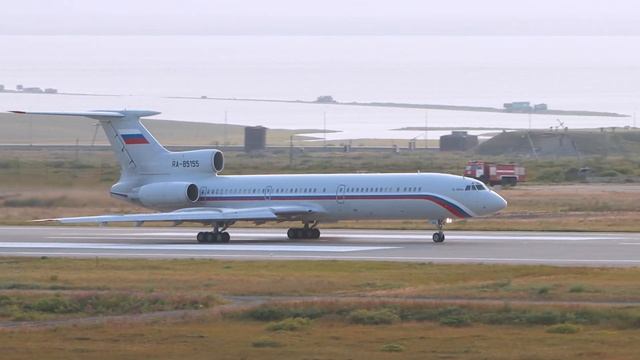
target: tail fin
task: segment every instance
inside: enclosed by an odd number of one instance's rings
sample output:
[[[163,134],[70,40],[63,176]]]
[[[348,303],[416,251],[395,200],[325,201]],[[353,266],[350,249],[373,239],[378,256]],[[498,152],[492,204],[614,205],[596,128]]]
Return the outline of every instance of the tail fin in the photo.
[[[21,114],[48,115],[71,116],[82,116],[98,120],[103,128],[122,169],[122,177],[153,174],[158,169],[156,165],[168,152],[149,132],[140,121],[140,117],[153,116],[161,113],[155,111],[129,110],[114,111],[108,110],[85,112],[33,112],[13,111],[11,112]]]

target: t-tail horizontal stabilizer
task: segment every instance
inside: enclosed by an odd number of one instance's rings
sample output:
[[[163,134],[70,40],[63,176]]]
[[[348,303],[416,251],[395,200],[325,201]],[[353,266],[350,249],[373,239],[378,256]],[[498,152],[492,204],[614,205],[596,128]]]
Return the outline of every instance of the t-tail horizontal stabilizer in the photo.
[[[133,176],[142,174],[155,172],[157,167],[155,161],[168,152],[149,132],[140,121],[140,117],[146,117],[160,114],[159,112],[146,110],[97,110],[82,112],[43,112],[11,111],[12,113],[30,115],[67,116],[73,116],[84,117],[98,120],[103,128],[114,152],[121,166],[123,177]]]

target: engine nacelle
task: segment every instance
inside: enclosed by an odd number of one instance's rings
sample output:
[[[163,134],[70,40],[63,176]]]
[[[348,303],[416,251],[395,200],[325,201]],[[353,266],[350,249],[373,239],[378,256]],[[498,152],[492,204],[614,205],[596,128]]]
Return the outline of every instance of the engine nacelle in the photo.
[[[153,208],[162,208],[181,207],[188,206],[198,201],[199,197],[199,190],[198,186],[192,183],[182,182],[163,182],[145,185],[140,188],[138,192],[138,200],[145,206]]]
[[[214,149],[209,149],[205,150],[199,150],[176,152],[170,154],[170,165],[174,172],[188,172],[211,173],[217,174],[223,170],[224,166],[224,156],[221,151]]]

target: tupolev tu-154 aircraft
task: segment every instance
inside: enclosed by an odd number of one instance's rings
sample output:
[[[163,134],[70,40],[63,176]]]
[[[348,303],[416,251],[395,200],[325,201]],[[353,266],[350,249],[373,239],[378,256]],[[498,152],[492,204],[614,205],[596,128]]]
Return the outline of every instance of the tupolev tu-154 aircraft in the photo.
[[[57,221],[64,224],[75,223],[94,223],[133,222],[140,226],[146,222],[194,222],[213,227],[211,231],[197,233],[198,242],[229,242],[230,236],[226,230],[237,221],[249,221],[260,224],[270,221],[300,221],[304,226],[289,229],[287,234],[290,239],[311,239],[320,237],[318,223],[344,220],[421,219],[433,221],[439,230],[432,235],[433,242],[445,241],[443,226],[454,219],[488,215],[504,209],[507,203],[502,197],[477,180],[460,176],[435,173],[268,175],[219,176],[224,167],[224,157],[221,151],[214,149],[173,152],[166,150],[149,132],[140,121],[141,117],[157,115],[155,111],[121,111],[101,110],[86,112],[33,112],[13,111],[20,114],[78,116],[99,120],[121,167],[121,178],[111,187],[110,196],[140,205],[159,212],[121,215],[108,215],[47,219],[40,221]]]

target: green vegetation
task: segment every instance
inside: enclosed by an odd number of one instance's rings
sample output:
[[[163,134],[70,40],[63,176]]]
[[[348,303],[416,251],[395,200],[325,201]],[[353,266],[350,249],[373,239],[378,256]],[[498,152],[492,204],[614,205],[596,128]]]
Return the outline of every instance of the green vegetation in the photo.
[[[621,329],[640,329],[640,307],[621,307],[617,308],[591,307],[586,308],[559,306],[553,307],[542,305],[537,306],[483,305],[470,305],[450,306],[445,303],[425,303],[406,301],[394,302],[387,300],[365,302],[353,300],[312,302],[298,304],[297,307],[311,307],[323,309],[322,315],[315,319],[334,321],[339,320],[346,323],[371,326],[382,325],[389,325],[400,322],[430,322],[449,327],[463,327],[481,324],[507,326],[555,326],[559,328],[549,332],[570,332],[562,327],[595,325]],[[288,318],[279,322],[271,323],[266,327],[269,331],[280,330],[294,331],[309,325],[311,320],[303,318]],[[246,319],[245,314],[230,316],[235,319]]]
[[[351,311],[348,316],[349,321],[354,324],[369,325],[376,325],[391,324],[395,322],[400,320],[400,317],[394,312],[390,309],[384,309],[372,310],[360,309]]]
[[[384,344],[380,349],[381,351],[386,352],[403,352],[405,349],[402,345],[393,343],[389,343],[391,344]]]
[[[268,325],[266,329],[269,331],[297,331],[307,327],[311,325],[311,320],[306,318],[294,317],[296,318],[288,318],[281,321],[272,323]]]
[[[276,341],[269,339],[262,338],[254,341],[251,343],[253,347],[260,348],[274,348],[280,347],[284,346],[280,343]]]
[[[63,290],[52,295],[47,295],[39,293],[0,295],[0,319],[7,319],[17,321],[47,319],[70,316],[84,316],[137,314],[151,312],[173,310],[187,310],[207,308],[221,302],[218,298],[211,296],[180,296],[161,294],[143,294],[112,292],[83,292],[66,294]]]

